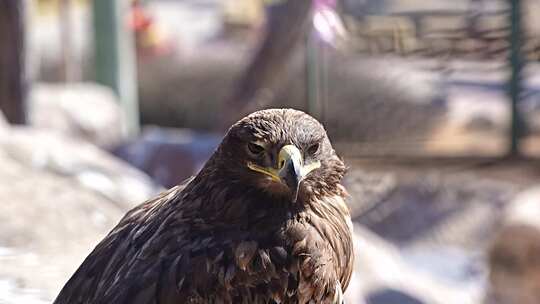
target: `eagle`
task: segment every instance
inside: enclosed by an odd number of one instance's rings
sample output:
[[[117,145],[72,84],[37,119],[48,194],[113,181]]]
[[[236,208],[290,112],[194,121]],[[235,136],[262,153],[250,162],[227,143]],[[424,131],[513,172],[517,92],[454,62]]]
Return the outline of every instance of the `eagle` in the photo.
[[[106,304],[249,303],[343,303],[343,294],[349,284],[353,267],[352,223],[346,201],[348,194],[340,183],[346,171],[346,167],[333,148],[324,128],[317,120],[301,111],[289,109],[270,109],[254,112],[232,125],[211,157],[195,177],[145,202],[128,212],[111,232],[96,246],[61,290],[54,303],[59,304]]]

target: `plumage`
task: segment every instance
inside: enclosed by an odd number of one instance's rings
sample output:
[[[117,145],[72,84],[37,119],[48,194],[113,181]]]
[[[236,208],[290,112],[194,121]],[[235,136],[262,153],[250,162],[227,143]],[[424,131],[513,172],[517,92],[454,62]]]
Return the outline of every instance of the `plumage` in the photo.
[[[333,149],[323,127],[314,119],[303,112],[287,109],[274,109],[256,112],[244,118],[232,126],[213,155],[197,175],[182,185],[173,188],[129,211],[112,231],[98,244],[63,288],[56,300],[56,304],[116,303],[121,304],[232,303],[341,303],[353,270],[353,250],[349,212],[345,202],[346,190],[339,184],[345,172],[345,166]]]

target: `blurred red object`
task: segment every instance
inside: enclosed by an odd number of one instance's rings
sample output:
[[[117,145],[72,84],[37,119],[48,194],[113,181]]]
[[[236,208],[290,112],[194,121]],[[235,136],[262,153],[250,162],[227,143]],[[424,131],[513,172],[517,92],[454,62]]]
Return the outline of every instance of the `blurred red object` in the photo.
[[[140,57],[150,57],[170,54],[173,49],[172,44],[162,32],[157,24],[144,7],[138,0],[133,0],[129,21],[129,26],[134,32],[137,50],[137,55]]]
[[[144,9],[138,2],[134,2],[133,6],[131,10],[131,15],[132,15],[130,19],[131,24],[131,28],[135,31],[138,32],[146,30],[150,27],[153,22],[152,18],[146,14],[145,10]]]

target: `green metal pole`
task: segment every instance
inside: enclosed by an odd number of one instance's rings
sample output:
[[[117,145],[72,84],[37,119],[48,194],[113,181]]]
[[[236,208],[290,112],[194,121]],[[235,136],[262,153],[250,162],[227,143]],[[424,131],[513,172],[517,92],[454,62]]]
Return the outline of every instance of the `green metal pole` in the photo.
[[[127,124],[125,132],[130,136],[134,136],[138,134],[139,130],[139,110],[138,105],[135,48],[133,34],[127,27],[127,17],[130,11],[130,0],[93,0],[95,43],[95,76],[97,82],[111,88],[118,96]]]
[[[511,0],[511,9],[510,20],[511,24],[510,43],[510,55],[511,77],[509,83],[508,91],[511,103],[511,117],[510,140],[509,154],[513,157],[516,157],[520,155],[520,140],[523,134],[524,121],[521,116],[518,107],[520,97],[522,80],[521,73],[523,66],[523,61],[521,49],[522,43],[521,4],[521,0]]]

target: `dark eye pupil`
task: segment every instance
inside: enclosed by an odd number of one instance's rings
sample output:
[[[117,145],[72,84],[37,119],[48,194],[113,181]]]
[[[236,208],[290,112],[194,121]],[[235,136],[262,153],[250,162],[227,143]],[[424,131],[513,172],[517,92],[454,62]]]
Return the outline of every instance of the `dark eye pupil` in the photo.
[[[252,153],[256,155],[262,153],[264,150],[265,149],[261,146],[254,143],[248,143],[248,150]]]
[[[308,148],[308,153],[311,154],[311,155],[316,153],[317,151],[318,153],[319,148],[319,144],[317,143],[313,145]]]

